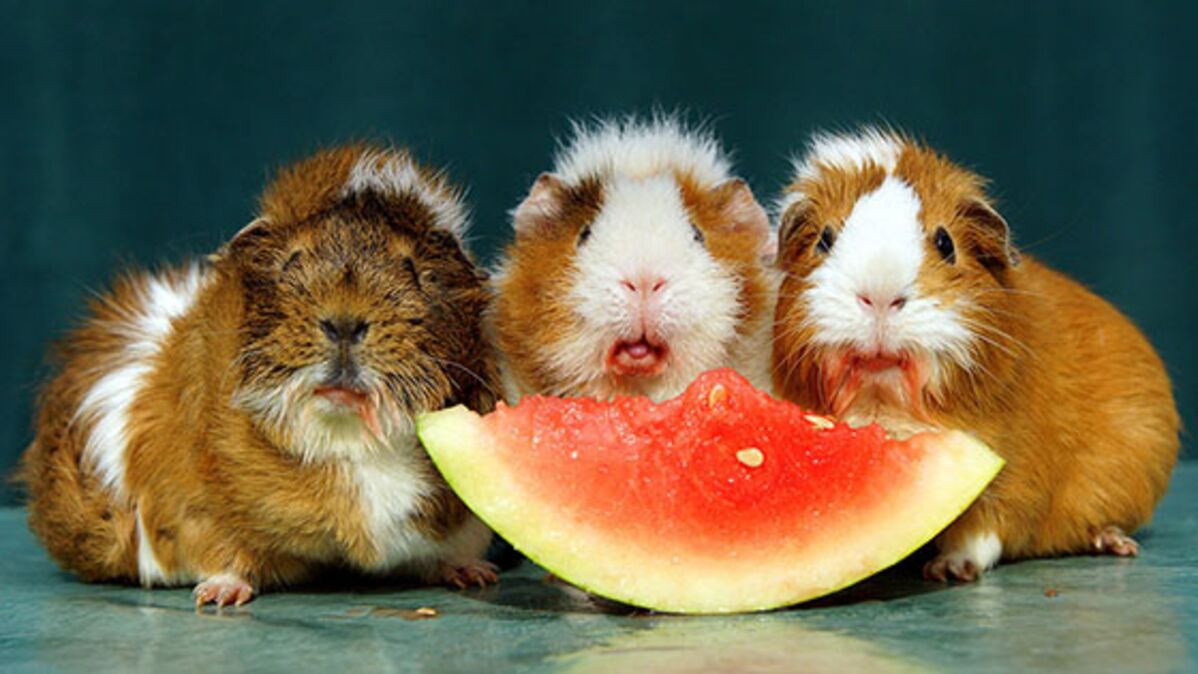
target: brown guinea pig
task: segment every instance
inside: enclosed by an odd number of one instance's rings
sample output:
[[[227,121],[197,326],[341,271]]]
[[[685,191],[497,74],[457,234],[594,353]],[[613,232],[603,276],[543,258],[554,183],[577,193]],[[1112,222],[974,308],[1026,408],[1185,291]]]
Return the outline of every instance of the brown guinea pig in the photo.
[[[401,152],[353,145],[320,153],[282,172],[261,198],[260,216],[210,259],[158,274],[132,273],[94,303],[92,316],[61,345],[62,370],[43,391],[35,439],[23,458],[31,527],[62,566],[86,580],[140,582],[143,586],[194,584],[197,603],[242,604],[264,588],[302,581],[320,567],[347,567],[374,574],[403,573],[459,586],[495,581],[494,568],[480,560],[492,535],[448,489],[414,435],[413,414],[461,403],[483,412],[492,408],[497,377],[478,320],[488,300],[484,279],[460,245],[467,222],[457,189]]]
[[[976,503],[937,539],[939,554],[923,570],[929,578],[972,580],[1001,560],[1079,553],[1134,555],[1139,548],[1127,534],[1146,523],[1166,487],[1179,449],[1179,419],[1163,364],[1148,342],[1125,316],[1077,283],[1015,250],[1006,224],[984,192],[982,179],[908,137],[868,128],[855,135],[815,137],[779,207],[779,263],[784,274],[776,316],[774,356],[778,395],[860,424],[876,421],[899,434],[930,427],[961,429],[979,436],[1006,460],[1006,467]]]
[[[767,216],[744,181],[731,176],[728,159],[712,137],[666,116],[647,121],[632,118],[575,127],[575,138],[559,152],[554,172],[542,174],[513,214],[515,241],[507,247],[496,277],[496,300],[488,321],[500,354],[506,392],[510,402],[530,393],[607,398],[617,395],[644,395],[659,400],[679,394],[700,372],[717,367],[734,367],[760,387],[769,389],[769,345],[776,280],[761,258],[774,250]]]

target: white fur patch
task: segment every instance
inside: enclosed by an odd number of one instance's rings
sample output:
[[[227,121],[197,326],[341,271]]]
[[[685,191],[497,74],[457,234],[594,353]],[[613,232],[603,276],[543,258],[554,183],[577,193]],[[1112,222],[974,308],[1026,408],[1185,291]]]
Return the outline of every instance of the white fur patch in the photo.
[[[888,173],[893,172],[903,148],[903,142],[897,135],[874,127],[866,127],[856,133],[848,134],[817,133],[812,137],[804,157],[795,162],[795,172],[800,179],[818,177],[821,167],[830,167],[847,170],[857,170],[872,164],[881,167]]]
[[[809,277],[811,285],[803,294],[808,310],[805,320],[815,328],[814,342],[826,346],[851,348],[863,353],[929,352],[948,355],[964,366],[971,362],[971,335],[953,310],[922,294],[917,282],[925,247],[925,232],[919,220],[921,205],[919,197],[907,183],[892,176],[885,179],[878,189],[860,198],[847,219],[827,258]],[[906,302],[900,310],[887,310],[891,302],[901,298]],[[859,297],[868,298],[874,306],[866,306]]]
[[[127,443],[127,429],[130,406],[140,391],[146,376],[152,371],[152,360],[170,333],[173,321],[187,312],[207,279],[205,272],[199,265],[191,265],[179,276],[146,276],[141,283],[137,307],[112,327],[127,340],[121,358],[107,373],[96,381],[83,398],[74,419],[90,421],[92,425],[83,452],[83,460],[95,473],[105,487],[119,497],[124,497]]]
[[[640,179],[620,177],[607,181],[604,206],[592,225],[592,236],[578,252],[569,305],[576,307],[580,327],[570,338],[551,347],[552,364],[565,393],[609,396],[620,393],[640,393],[659,400],[678,394],[701,371],[730,364],[728,359],[738,337],[736,330],[739,321],[738,280],[715,260],[695,236],[673,176],[659,175]],[[617,339],[635,339],[642,333],[637,301],[621,284],[649,278],[665,281],[661,291],[651,298],[656,333],[667,342],[670,353],[668,370],[635,391],[615,389],[604,370],[608,350]]]
[[[136,522],[139,581],[144,587],[163,586],[174,586],[194,582],[193,578],[180,573],[167,574],[158,561],[149,537],[145,530],[141,513],[138,512]]]
[[[372,191],[385,195],[411,194],[431,210],[439,226],[448,231],[460,240],[465,237],[468,227],[467,212],[459,194],[445,184],[427,179],[411,159],[401,153],[389,152],[365,152],[355,164],[343,189],[344,194],[351,194]]]
[[[471,516],[444,540],[433,540],[414,526],[413,518],[421,501],[432,493],[437,477],[429,468],[413,431],[393,440],[388,451],[363,453],[343,463],[355,487],[365,523],[379,556],[366,570],[380,573],[403,569],[427,577],[436,572],[439,563],[462,564],[481,560],[491,537],[491,531]]]
[[[905,142],[897,134],[874,127],[865,127],[855,133],[816,133],[809,142],[805,153],[793,159],[794,182],[817,179],[823,168],[833,168],[853,171],[872,165],[879,166],[888,173],[893,173]],[[775,205],[775,213],[780,217],[790,207],[804,199],[805,195],[797,190],[785,193]]]
[[[374,452],[366,453],[345,463],[358,492],[358,498],[368,530],[379,553],[377,564],[369,570],[385,571],[411,559],[433,556],[435,548],[433,542],[411,526],[411,519],[419,502],[431,493],[433,484],[425,466],[419,459],[422,452],[414,433],[393,440],[393,445],[386,453]]]
[[[573,140],[558,152],[555,162],[555,173],[568,183],[575,183],[589,176],[619,175],[631,178],[642,178],[675,171],[688,173],[703,186],[712,187],[730,178],[730,163],[716,139],[707,132],[688,128],[674,116],[659,116],[647,121],[632,116],[618,120],[601,120],[590,126],[579,123],[573,125]]]
[[[961,564],[966,561],[972,562],[980,573],[992,568],[1000,561],[1002,554],[1002,543],[995,532],[991,531],[968,538],[962,545],[951,550],[944,551],[941,555],[953,563]]]
[[[157,560],[145,528],[140,511],[136,520],[139,578],[142,585],[146,587],[150,587],[156,584],[163,584],[165,580],[165,574]]]
[[[895,297],[913,290],[924,255],[924,233],[919,217],[922,205],[919,197],[907,183],[894,177],[887,177],[876,190],[860,198],[847,218],[828,259],[823,266],[835,266],[842,273],[854,279],[858,293],[886,298]]]

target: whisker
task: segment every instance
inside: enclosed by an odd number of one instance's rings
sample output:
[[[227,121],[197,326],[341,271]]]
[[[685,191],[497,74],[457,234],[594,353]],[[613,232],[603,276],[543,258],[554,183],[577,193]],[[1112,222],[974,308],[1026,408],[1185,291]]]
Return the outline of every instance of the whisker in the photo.
[[[971,291],[971,294],[975,296],[992,295],[1008,295],[1032,297],[1042,299],[1048,299],[1048,295],[1031,290],[1000,287],[994,287],[992,288],[984,288]]]
[[[456,368],[471,376],[491,394],[502,398],[502,394],[494,389],[488,381],[480,375],[464,365],[455,361],[440,358],[426,353],[425,357],[439,364]]]

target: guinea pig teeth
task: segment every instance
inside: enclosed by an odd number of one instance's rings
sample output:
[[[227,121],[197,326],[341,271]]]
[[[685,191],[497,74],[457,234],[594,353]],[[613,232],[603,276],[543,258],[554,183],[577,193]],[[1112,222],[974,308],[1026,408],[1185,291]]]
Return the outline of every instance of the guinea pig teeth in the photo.
[[[809,414],[804,416],[804,419],[818,429],[825,430],[831,429],[835,427],[835,423],[826,417],[818,415]]]

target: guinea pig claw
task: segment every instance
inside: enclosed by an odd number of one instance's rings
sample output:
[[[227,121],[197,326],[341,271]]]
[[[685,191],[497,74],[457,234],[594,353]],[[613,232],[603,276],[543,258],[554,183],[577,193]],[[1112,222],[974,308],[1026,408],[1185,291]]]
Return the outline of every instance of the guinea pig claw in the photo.
[[[936,557],[923,566],[923,577],[928,580],[945,583],[950,581],[973,582],[979,579],[981,575],[980,567],[972,560],[943,554]]]
[[[251,585],[240,578],[229,574],[219,574],[199,583],[193,591],[196,607],[200,608],[208,604],[213,604],[218,608],[229,606],[241,606],[250,601],[254,595],[254,591]]]
[[[1133,557],[1138,555],[1139,549],[1139,544],[1119,527],[1115,526],[1108,526],[1099,530],[1091,531],[1093,553],[1097,555],[1108,555],[1126,557]]]
[[[458,589],[463,590],[472,585],[481,588],[498,582],[497,567],[489,562],[481,561],[475,561],[460,565],[443,564],[440,574],[441,581]]]
[[[946,568],[946,564],[942,559],[938,558],[926,563],[923,567],[922,574],[925,579],[942,583],[947,582]]]
[[[490,562],[481,562],[477,570],[478,577],[477,581],[480,587],[484,587],[489,584],[493,584],[498,583],[498,567]]]

